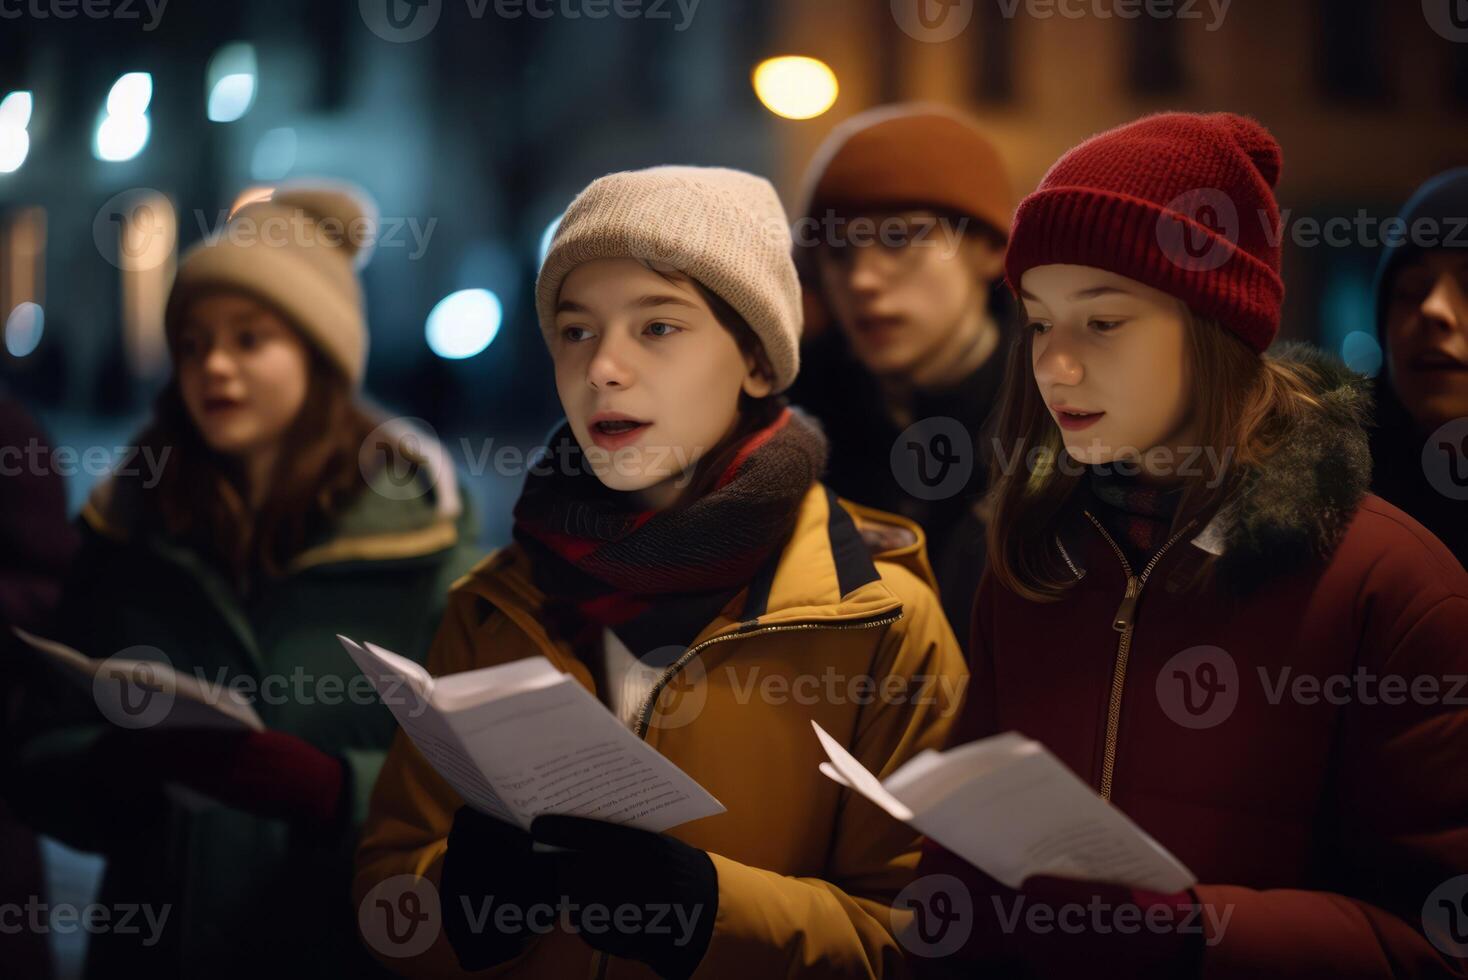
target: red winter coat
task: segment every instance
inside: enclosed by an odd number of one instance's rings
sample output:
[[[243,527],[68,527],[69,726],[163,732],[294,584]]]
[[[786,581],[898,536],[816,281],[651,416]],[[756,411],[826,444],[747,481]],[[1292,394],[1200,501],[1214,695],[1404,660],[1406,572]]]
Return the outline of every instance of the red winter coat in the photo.
[[[1253,484],[1200,533],[1185,532],[1153,559],[1135,603],[1126,601],[1129,574],[1105,531],[1078,508],[1056,531],[1078,581],[1058,603],[1030,603],[986,577],[975,600],[970,698],[955,742],[1015,729],[1041,742],[1195,872],[1202,934],[1186,951],[1153,934],[1075,936],[996,934],[993,917],[1015,895],[931,844],[922,871],[958,873],[970,886],[979,920],[966,949],[943,964],[977,976],[974,966],[1008,956],[1038,976],[1075,969],[1078,955],[1089,973],[1221,977],[1468,977],[1468,575],[1443,545],[1408,515],[1365,491],[1370,471],[1358,418],[1366,403],[1359,380],[1340,372],[1321,389],[1325,409],[1290,439]],[[1202,596],[1182,585],[1208,550],[1218,554],[1218,584]]]

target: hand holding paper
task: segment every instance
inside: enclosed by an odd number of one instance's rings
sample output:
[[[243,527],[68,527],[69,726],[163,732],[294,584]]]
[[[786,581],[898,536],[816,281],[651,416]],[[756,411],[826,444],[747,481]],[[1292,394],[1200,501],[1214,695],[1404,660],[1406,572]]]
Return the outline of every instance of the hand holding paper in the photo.
[[[369,643],[363,646],[341,635],[339,639],[422,754],[465,801],[482,812],[528,829],[533,818],[542,813],[579,815],[656,832],[698,818],[724,812],[724,807],[696,782],[621,724],[592,694],[541,656],[437,678],[431,677],[421,665]]]
[[[1030,876],[1043,875],[1117,884],[1171,894],[1195,885],[1195,878],[1181,863],[1122,813],[1102,799],[1040,744],[1011,731],[942,752],[926,749],[881,782],[813,721],[812,725],[830,760],[819,767],[823,773],[857,792],[1010,888],[1019,888]]]

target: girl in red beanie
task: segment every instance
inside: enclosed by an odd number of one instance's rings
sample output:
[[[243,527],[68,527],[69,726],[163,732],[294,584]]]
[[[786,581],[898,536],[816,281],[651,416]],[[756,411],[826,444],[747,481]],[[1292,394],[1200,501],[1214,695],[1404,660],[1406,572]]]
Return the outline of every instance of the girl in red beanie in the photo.
[[[1468,782],[1459,770],[1468,750],[1468,575],[1441,543],[1405,513],[1366,492],[1371,472],[1363,423],[1371,411],[1364,380],[1314,350],[1296,345],[1266,354],[1279,320],[1278,145],[1260,124],[1231,114],[1150,116],[1088,140],[1060,159],[1018,211],[1005,266],[1029,325],[1012,349],[995,429],[988,572],[976,597],[971,645],[974,682],[956,743],[1015,729],[1040,742],[1187,866],[1199,883],[1180,894],[1152,894],[1114,884],[1036,875],[1013,891],[930,842],[923,869],[957,876],[974,912],[962,948],[938,968],[1013,970],[1030,976],[1463,976],[1468,969]]]

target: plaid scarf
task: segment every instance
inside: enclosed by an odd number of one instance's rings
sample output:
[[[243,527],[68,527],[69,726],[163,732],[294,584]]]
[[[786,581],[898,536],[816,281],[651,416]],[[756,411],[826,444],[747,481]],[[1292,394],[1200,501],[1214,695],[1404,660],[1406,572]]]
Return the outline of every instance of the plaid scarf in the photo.
[[[1134,570],[1138,572],[1165,543],[1181,498],[1182,488],[1163,489],[1143,483],[1136,476],[1119,474],[1108,467],[1092,466],[1088,468],[1088,484],[1093,497],[1098,504],[1095,515],[1124,549]]]
[[[531,555],[534,584],[552,600],[552,615],[571,613],[565,632],[583,639],[588,628],[614,627],[633,651],[690,641],[783,545],[792,528],[800,501],[825,468],[827,446],[821,431],[788,406],[770,424],[742,437],[712,489],[685,507],[663,510],[635,510],[631,494],[608,490],[587,466],[568,424],[560,425],[548,443],[567,464],[561,469],[537,459],[514,510],[514,538]],[[656,632],[636,628],[655,622]]]

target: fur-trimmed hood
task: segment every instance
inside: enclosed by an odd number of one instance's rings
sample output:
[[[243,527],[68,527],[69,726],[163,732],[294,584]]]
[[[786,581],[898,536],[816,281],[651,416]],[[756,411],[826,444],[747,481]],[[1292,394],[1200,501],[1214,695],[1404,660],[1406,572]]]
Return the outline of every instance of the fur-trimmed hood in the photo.
[[[1218,556],[1218,570],[1223,579],[1243,586],[1296,567],[1311,557],[1328,558],[1334,551],[1371,483],[1371,460],[1366,429],[1372,413],[1371,383],[1333,356],[1309,344],[1291,343],[1278,347],[1270,356],[1309,368],[1319,381],[1316,392],[1321,408],[1306,414],[1262,465],[1248,471],[1242,488],[1192,541],[1194,545]]]
[[[1220,580],[1240,592],[1250,591],[1265,579],[1294,570],[1310,558],[1327,559],[1333,553],[1371,483],[1371,462],[1367,432],[1373,405],[1370,382],[1335,357],[1311,345],[1293,342],[1277,346],[1267,356],[1306,367],[1314,378],[1319,408],[1305,414],[1262,465],[1248,469],[1238,490],[1191,541],[1193,546],[1215,557]]]
[[[363,449],[361,464],[366,488],[340,513],[325,539],[313,542],[290,561],[290,571],[339,562],[414,559],[439,553],[472,539],[475,530],[472,515],[466,510],[452,460],[436,438],[402,419],[389,419],[379,426]],[[155,528],[146,525],[143,481],[113,474],[94,487],[80,514],[82,522],[100,536],[120,543],[138,539],[169,552],[173,551]],[[412,466],[388,465],[382,455],[374,455],[379,441],[393,444],[401,459],[410,461]]]

